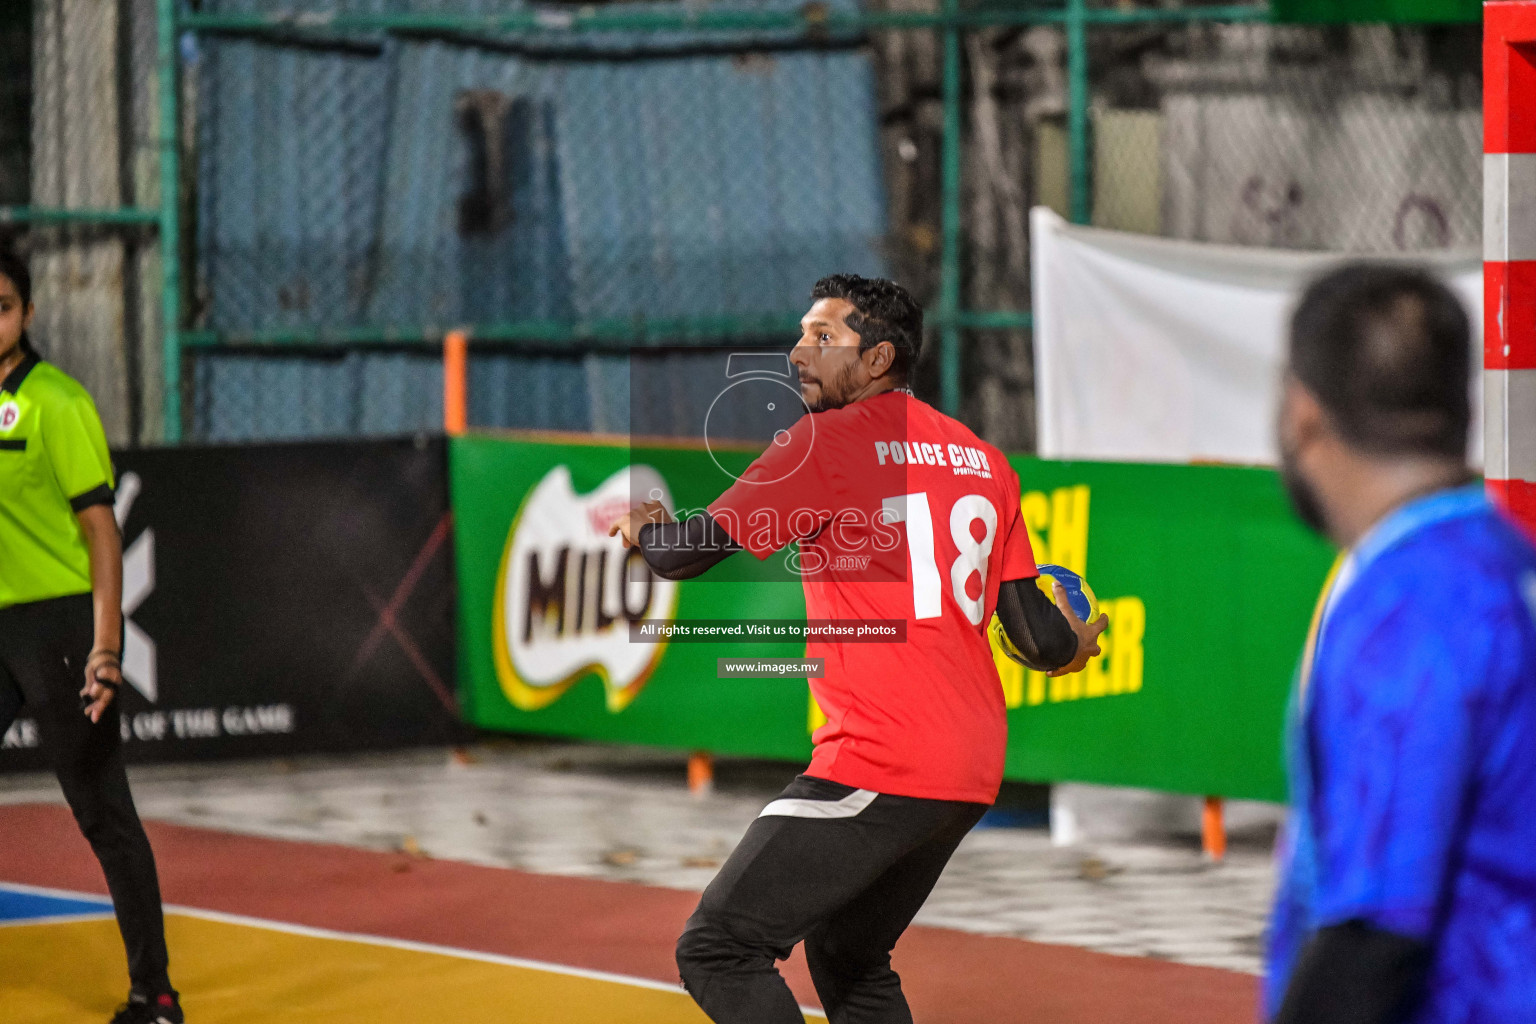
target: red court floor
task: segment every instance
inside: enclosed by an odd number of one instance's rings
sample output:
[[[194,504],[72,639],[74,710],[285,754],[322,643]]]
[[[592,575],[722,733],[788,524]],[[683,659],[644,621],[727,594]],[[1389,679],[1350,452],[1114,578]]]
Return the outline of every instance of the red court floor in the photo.
[[[561,965],[675,985],[672,945],[698,894],[631,884],[536,874],[336,846],[273,840],[150,822],[166,904],[298,926]],[[895,959],[918,1024],[1245,1024],[1256,1020],[1258,979],[1232,972],[934,928],[913,927],[896,948]],[[49,805],[0,806],[0,881],[104,895],[100,871],[65,807]],[[783,967],[802,1006],[818,1005],[799,952]],[[195,1011],[198,993],[187,991],[187,1009]],[[508,1005],[506,1020],[528,1019]],[[263,1020],[262,1008],[252,1006],[249,1020]],[[347,998],[344,990],[324,993],[331,1000]],[[173,976],[178,955],[173,928]]]

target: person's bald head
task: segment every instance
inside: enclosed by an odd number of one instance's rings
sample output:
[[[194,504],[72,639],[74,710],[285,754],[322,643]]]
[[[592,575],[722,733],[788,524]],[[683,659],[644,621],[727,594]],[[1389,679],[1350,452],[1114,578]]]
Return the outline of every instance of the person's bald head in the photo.
[[[1470,416],[1471,343],[1468,316],[1453,293],[1425,270],[1359,263],[1331,272],[1307,287],[1292,317],[1279,427],[1282,478],[1298,515],[1307,525],[1348,545],[1386,509],[1420,491],[1464,479]]]
[[[1450,289],[1422,269],[1358,263],[1327,274],[1306,289],[1292,318],[1288,369],[1295,380],[1318,400],[1344,441],[1366,454],[1465,457],[1470,419],[1470,333],[1467,313]]]

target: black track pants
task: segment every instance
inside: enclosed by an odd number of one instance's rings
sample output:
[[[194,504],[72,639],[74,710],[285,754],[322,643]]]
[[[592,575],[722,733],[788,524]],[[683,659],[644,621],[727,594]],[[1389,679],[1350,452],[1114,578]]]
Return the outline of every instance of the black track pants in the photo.
[[[685,987],[716,1024],[799,1024],[804,1018],[775,964],[803,940],[813,981],[831,1024],[908,1024],[912,1018],[889,958],[892,948],[928,896],[957,845],[984,813],[986,805],[885,795],[802,774],[761,813],[703,895],[677,946],[677,961]]]
[[[127,955],[133,989],[151,994],[170,991],[160,892],[152,850],[135,809],[121,754],[119,703],[115,700],[95,725],[81,710],[79,694],[95,632],[91,596],[79,595],[0,608],[0,734],[7,730],[24,703],[35,718],[68,804],[101,865],[110,892]]]

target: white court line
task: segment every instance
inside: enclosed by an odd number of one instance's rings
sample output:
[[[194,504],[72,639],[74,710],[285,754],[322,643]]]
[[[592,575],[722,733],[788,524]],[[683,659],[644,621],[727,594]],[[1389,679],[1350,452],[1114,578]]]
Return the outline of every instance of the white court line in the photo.
[[[28,895],[38,895],[85,902],[97,903],[110,908],[110,898],[97,894],[43,887],[8,881],[0,881],[0,890],[6,890]]]
[[[166,905],[165,911],[222,923],[242,925],[309,937],[343,941],[451,957],[679,994],[686,994],[682,986],[649,979],[548,962],[375,935],[339,931],[179,905]],[[0,881],[0,888],[30,894],[91,901],[102,901],[97,895]],[[50,923],[111,918],[112,914],[98,915],[83,914],[49,919],[33,918],[11,923],[23,924]],[[801,1007],[803,1014],[825,1019],[825,1012],[813,1008]]]

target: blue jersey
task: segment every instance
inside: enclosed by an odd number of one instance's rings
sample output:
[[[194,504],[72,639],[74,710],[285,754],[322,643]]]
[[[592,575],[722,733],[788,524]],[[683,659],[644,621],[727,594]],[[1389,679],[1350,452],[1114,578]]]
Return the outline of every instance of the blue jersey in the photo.
[[[1330,588],[1292,701],[1290,759],[1292,811],[1279,850],[1281,880],[1271,923],[1265,991],[1266,1016],[1277,1013],[1298,954],[1314,930],[1354,919],[1428,943],[1433,953],[1426,984],[1405,1020],[1414,1024],[1507,1024],[1536,1021],[1536,551],[1475,487],[1439,492],[1392,513],[1353,549]]]

